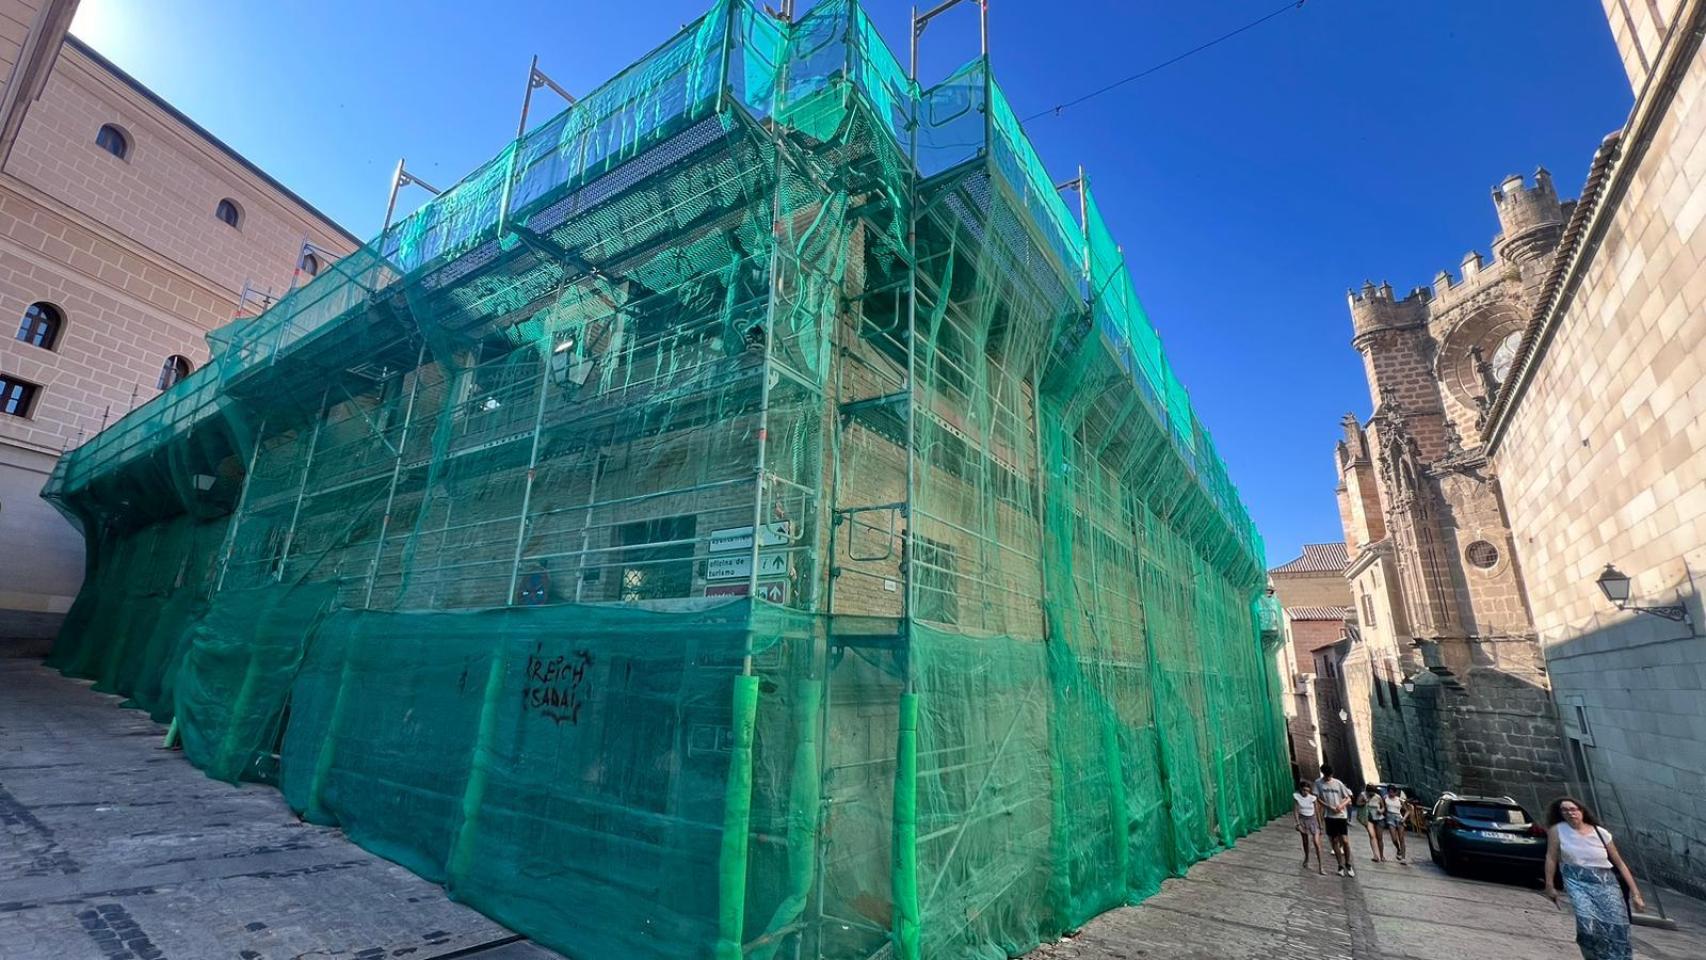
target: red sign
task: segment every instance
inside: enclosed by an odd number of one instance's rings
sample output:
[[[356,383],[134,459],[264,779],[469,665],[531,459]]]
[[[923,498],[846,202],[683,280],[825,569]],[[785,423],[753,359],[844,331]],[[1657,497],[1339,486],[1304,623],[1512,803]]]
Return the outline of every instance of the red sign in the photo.
[[[758,588],[758,599],[775,604],[786,604],[789,594],[788,581],[780,580],[759,581]],[[747,596],[749,592],[749,583],[707,584],[703,595],[707,597],[728,597]]]

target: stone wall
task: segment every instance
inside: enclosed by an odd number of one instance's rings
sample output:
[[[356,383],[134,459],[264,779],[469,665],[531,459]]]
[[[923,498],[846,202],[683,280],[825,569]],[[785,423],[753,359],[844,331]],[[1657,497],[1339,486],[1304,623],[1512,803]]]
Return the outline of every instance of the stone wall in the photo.
[[[1639,90],[1645,82],[1654,60],[1659,54],[1665,34],[1686,4],[1683,0],[1602,0],[1614,38],[1632,87]]]
[[[1490,260],[1475,252],[1460,261],[1460,277],[1441,270],[1432,286],[1395,299],[1391,285],[1366,283],[1349,297],[1355,347],[1362,355],[1375,410],[1367,425],[1348,419],[1337,447],[1340,510],[1348,541],[1359,545],[1346,574],[1353,584],[1360,636],[1347,655],[1346,703],[1355,718],[1353,751],[1370,776],[1408,784],[1424,800],[1445,791],[1513,794],[1534,809],[1543,794],[1561,787],[1562,746],[1520,575],[1518,543],[1512,534],[1497,477],[1482,449],[1485,410],[1511,367],[1536,290],[1546,277],[1572,204],[1561,203],[1546,170],[1507,176],[1491,190],[1499,227]]]
[[[1558,304],[1542,317],[1547,340],[1513,393],[1503,434],[1494,451],[1557,701],[1579,744],[1571,747],[1578,779],[1591,772],[1603,816],[1636,838],[1650,870],[1697,891],[1706,890],[1706,647],[1697,582],[1706,564],[1706,309],[1706,65],[1697,46],[1656,53],[1657,30],[1643,6],[1607,3],[1620,48],[1638,84],[1650,64],[1655,73],[1607,172],[1603,197],[1584,230],[1584,256],[1561,282]],[[1614,610],[1593,583],[1606,563],[1633,577],[1632,600],[1645,605],[1685,604],[1693,614],[1693,625]],[[1674,37],[1685,37],[1706,22],[1701,2],[1676,5]]]
[[[290,287],[300,245],[305,239],[343,254],[354,246],[350,239],[315,213],[160,106],[74,42],[65,43],[41,98],[28,109],[19,137],[5,165],[6,173],[118,235],[168,258],[189,283],[198,279],[234,302],[245,281],[280,295]],[[126,157],[120,158],[95,145],[95,136],[103,124],[119,126],[130,142]],[[214,217],[220,199],[233,199],[242,213],[235,228]]]
[[[1323,678],[1316,654],[1338,642],[1343,632],[1343,620],[1292,619],[1287,615],[1284,629],[1294,675],[1281,677],[1292,694],[1292,703],[1287,712],[1287,731],[1299,776],[1313,779],[1323,758],[1322,745],[1325,718],[1332,713],[1322,714],[1320,702],[1324,693],[1331,692],[1337,704],[1337,688],[1333,678]]]
[[[232,319],[245,281],[281,294],[290,286],[304,239],[340,255],[354,247],[354,240],[74,41],[65,40],[53,62],[40,98],[10,106],[4,129],[16,131],[16,140],[0,145],[0,372],[40,388],[28,417],[0,416],[0,544],[28,544],[31,550],[0,553],[0,638],[51,634],[76,592],[82,575],[82,537],[38,493],[56,457],[154,396],[167,358],[178,354],[197,368],[209,360],[206,332]],[[36,301],[51,304],[64,319],[56,344],[49,350],[14,339],[25,310]],[[20,28],[49,29],[34,3],[0,0],[1,49],[17,56]],[[130,143],[123,159],[95,144],[97,132],[107,122],[121,127]],[[244,214],[235,228],[215,218],[214,209],[223,198],[234,199]],[[44,40],[30,35],[28,43],[61,45],[57,36]]]
[[[1270,581],[1275,591],[1275,596],[1282,607],[1329,607],[1340,608],[1349,606],[1351,602],[1350,591],[1342,575],[1334,571],[1326,572],[1294,574],[1270,573]]]

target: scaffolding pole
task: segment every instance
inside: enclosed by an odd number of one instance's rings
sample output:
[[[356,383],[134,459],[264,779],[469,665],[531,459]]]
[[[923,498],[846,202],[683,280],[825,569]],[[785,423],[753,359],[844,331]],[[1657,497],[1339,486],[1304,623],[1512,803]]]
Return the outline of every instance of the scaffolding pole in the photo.
[[[258,426],[246,470],[242,489],[237,500],[226,535],[218,576],[214,588],[215,594],[223,588],[235,547],[236,537],[250,493],[255,468],[265,434],[266,419],[262,418]]]
[[[388,202],[381,232],[381,238],[388,233],[392,224],[399,192],[404,187],[412,184],[421,187],[436,197],[442,192],[407,171],[405,159],[400,158],[394,171],[389,190]]]
[[[285,569],[293,543],[310,474],[312,470],[321,430],[326,414],[326,406],[329,400],[330,386],[323,393],[316,417],[302,471],[299,487],[278,562],[273,572],[273,580],[282,581]]]
[[[531,59],[514,141],[511,146],[503,192],[500,204],[497,233],[501,237],[507,229],[515,180],[518,169],[521,146],[525,138],[533,94],[536,89],[547,88],[556,93],[571,107],[578,102],[576,98],[542,71],[538,69],[538,55],[534,54]]]
[[[775,327],[778,300],[783,296],[783,285],[780,270],[782,262],[781,251],[783,240],[781,195],[785,165],[779,151],[776,158],[776,182],[773,190],[771,216],[771,247],[768,277],[770,287],[763,324],[764,342],[760,381],[754,497],[752,515],[752,537],[748,583],[749,607],[755,610],[758,594],[766,480],[772,363],[774,351]],[[743,663],[743,675],[751,676],[753,669],[753,653],[750,628]]]
[[[590,544],[593,510],[596,504],[597,492],[606,457],[601,453],[596,453],[589,483],[589,490],[583,519],[581,545],[575,591],[575,602],[582,602],[586,575],[586,555],[590,549]]]
[[[513,606],[516,601],[516,593],[529,523],[529,516],[540,448],[541,429],[548,393],[550,359],[548,353],[539,360],[539,385],[529,458],[519,516],[505,603]],[[543,349],[549,350],[549,341],[545,341]]]
[[[408,398],[405,408],[403,425],[395,449],[395,457],[379,532],[368,574],[363,609],[370,609],[387,538],[398,485],[413,419],[413,414],[421,377],[420,372],[425,361],[426,346],[423,341],[418,351],[416,363],[412,375]]]

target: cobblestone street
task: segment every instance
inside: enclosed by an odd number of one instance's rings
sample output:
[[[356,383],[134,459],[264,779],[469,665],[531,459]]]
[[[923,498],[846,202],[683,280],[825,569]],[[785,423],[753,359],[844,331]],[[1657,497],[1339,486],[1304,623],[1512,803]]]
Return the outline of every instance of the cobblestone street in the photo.
[[[1136,906],[1113,911],[1092,920],[1076,937],[1036,950],[1027,960],[1340,960],[1571,960],[1578,957],[1571,914],[1548,903],[1535,887],[1453,878],[1428,862],[1425,841],[1416,835],[1410,841],[1419,863],[1371,863],[1363,834],[1352,834],[1357,876],[1353,881],[1303,870],[1297,836],[1288,817],[1239,842],[1235,848],[1193,867],[1185,878],[1167,881],[1160,894]],[[1665,890],[1665,904],[1679,931],[1635,927],[1635,956],[1647,960],[1695,960],[1706,955],[1706,906]]]
[[[209,779],[174,752],[159,749],[164,729],[139,711],[117,708],[118,698],[91,693],[87,684],[63,678],[34,659],[0,659],[0,957],[10,960],[278,960],[310,956],[319,960],[475,956],[482,960],[539,960],[554,957],[466,907],[449,901],[442,888],[354,845],[338,831],[300,823],[274,788],[258,785],[235,787]]]
[[[272,788],[254,785],[235,788],[206,778],[177,754],[159,749],[162,727],[30,659],[0,659],[0,955],[9,960],[247,960],[477,957],[481,960],[540,960],[554,956],[447,898],[441,888],[348,842],[339,831],[299,823]],[[1571,920],[1529,888],[1449,878],[1426,861],[1410,866],[1361,862],[1355,882],[1302,871],[1290,822],[1280,821],[1166,885],[1157,897],[1093,920],[1077,937],[1036,950],[1030,960],[1350,958],[1368,960],[1488,958],[1534,960],[1575,957]],[[1706,957],[1706,908],[1667,892],[1666,905],[1683,924],[1679,933],[1637,928],[1637,956],[1661,960]]]

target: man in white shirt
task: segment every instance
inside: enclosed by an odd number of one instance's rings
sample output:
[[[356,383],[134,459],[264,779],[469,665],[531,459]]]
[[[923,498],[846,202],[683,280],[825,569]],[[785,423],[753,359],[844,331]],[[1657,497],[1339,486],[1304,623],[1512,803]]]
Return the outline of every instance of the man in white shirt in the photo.
[[[1318,800],[1323,826],[1338,865],[1338,875],[1342,877],[1355,877],[1348,840],[1349,809],[1352,799],[1352,794],[1348,787],[1333,775],[1333,767],[1329,764],[1321,764],[1319,777],[1314,784],[1314,791]]]

